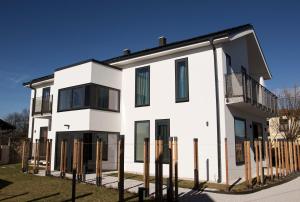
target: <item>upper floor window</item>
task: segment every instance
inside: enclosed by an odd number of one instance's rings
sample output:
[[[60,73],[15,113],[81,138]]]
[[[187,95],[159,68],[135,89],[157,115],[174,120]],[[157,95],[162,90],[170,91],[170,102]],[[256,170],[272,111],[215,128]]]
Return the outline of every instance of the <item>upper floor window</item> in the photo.
[[[150,104],[150,67],[148,66],[145,67],[137,68],[135,72],[135,105],[136,107],[145,106],[149,106]]]
[[[175,86],[176,102],[184,102],[189,101],[189,88],[188,69],[188,60],[187,58],[183,58],[175,61]]]
[[[120,99],[120,92],[119,90],[108,87],[95,84],[84,84],[86,85],[76,86],[59,90],[58,101],[58,112],[63,111],[81,109],[88,109],[86,108],[120,112],[119,111]]]

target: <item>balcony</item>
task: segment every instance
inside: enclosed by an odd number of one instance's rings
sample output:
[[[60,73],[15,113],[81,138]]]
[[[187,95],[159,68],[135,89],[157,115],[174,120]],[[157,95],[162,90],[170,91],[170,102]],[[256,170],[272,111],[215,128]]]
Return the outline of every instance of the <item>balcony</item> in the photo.
[[[239,73],[232,73],[225,76],[226,84],[226,98],[227,104],[234,104],[238,106],[240,102],[241,103],[247,103],[249,106],[249,103],[257,108],[260,112],[264,112],[270,115],[275,115],[277,112],[277,97],[253,78],[247,74],[243,72]]]
[[[32,115],[48,115],[52,113],[52,100],[53,96],[52,95],[45,97],[39,97],[33,98],[32,104],[33,102],[32,111]]]

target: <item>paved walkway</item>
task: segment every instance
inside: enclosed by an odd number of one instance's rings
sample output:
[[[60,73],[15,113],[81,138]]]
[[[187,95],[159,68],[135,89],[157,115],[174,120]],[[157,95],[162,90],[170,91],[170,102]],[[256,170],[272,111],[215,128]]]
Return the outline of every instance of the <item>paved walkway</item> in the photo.
[[[209,202],[213,201],[232,202],[248,202],[252,201],[275,202],[300,202],[300,176],[292,181],[257,192],[256,193],[240,195],[224,194],[213,193],[205,191],[201,192],[183,188],[179,188],[180,201],[186,201],[190,202],[197,201],[205,201]],[[143,187],[143,182],[136,180],[129,179],[125,179],[125,190],[129,192],[138,193],[138,187]],[[104,173],[102,183],[105,187],[117,189],[118,183],[117,177],[109,176],[108,173]],[[86,177],[86,182],[91,184],[95,184],[95,174],[87,174]],[[150,183],[150,195],[153,195],[155,190],[155,185],[152,183]],[[55,176],[59,176],[59,172],[51,172]],[[166,194],[166,187],[163,188],[164,194]],[[67,174],[66,177],[71,178],[71,174]],[[44,175],[41,172],[40,175]]]

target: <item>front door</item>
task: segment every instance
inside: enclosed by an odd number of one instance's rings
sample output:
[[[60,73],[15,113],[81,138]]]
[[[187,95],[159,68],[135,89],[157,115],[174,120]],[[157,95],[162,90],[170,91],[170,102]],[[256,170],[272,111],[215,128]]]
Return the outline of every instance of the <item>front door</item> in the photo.
[[[46,142],[48,138],[48,127],[41,127],[40,130],[40,143],[39,152],[40,158],[41,160],[45,160],[46,158]]]
[[[155,136],[156,140],[163,140],[163,163],[168,163],[169,161],[169,157],[168,146],[170,134],[170,120],[168,119],[160,119],[155,121]]]

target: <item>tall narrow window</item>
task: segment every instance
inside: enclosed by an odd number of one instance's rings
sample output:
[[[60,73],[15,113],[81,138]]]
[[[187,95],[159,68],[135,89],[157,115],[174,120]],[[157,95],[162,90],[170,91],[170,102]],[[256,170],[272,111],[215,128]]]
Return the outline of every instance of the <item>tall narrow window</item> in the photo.
[[[136,107],[143,106],[149,106],[150,104],[150,67],[148,66],[146,67],[138,68],[136,69],[135,82],[135,105]]]
[[[135,146],[134,144],[135,149],[134,150],[135,162],[143,162],[144,160],[144,139],[150,137],[150,121],[136,121],[135,124]]]
[[[60,111],[69,110],[71,109],[72,95],[72,89],[64,89],[59,91],[59,101],[58,110]]]
[[[187,58],[183,58],[175,61],[175,84],[176,102],[184,102],[189,101],[189,92],[188,65],[188,60]]]
[[[72,107],[75,108],[81,108],[85,106],[85,86],[81,87],[75,88],[73,90],[72,97],[73,95],[72,102]]]
[[[226,64],[227,74],[231,74],[232,72],[232,67],[231,56],[230,55],[226,53],[225,56],[226,54]]]
[[[244,163],[244,143],[243,143],[246,137],[246,121],[242,119],[238,118],[236,118],[234,119],[235,137],[235,145],[236,161],[236,165],[240,165]]]
[[[163,163],[168,163],[169,161],[169,153],[168,146],[170,134],[170,119],[160,119],[155,121],[155,136],[156,140],[163,140]]]

